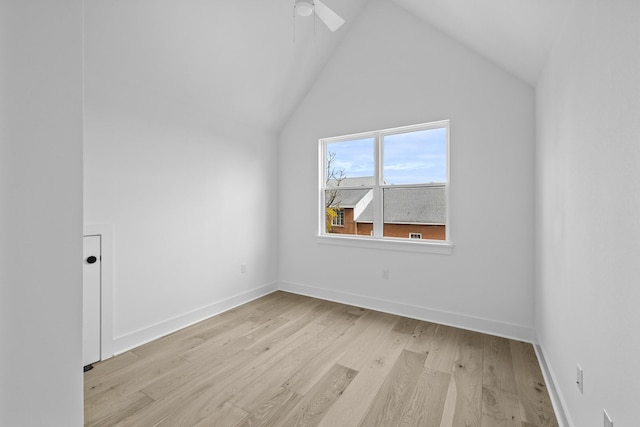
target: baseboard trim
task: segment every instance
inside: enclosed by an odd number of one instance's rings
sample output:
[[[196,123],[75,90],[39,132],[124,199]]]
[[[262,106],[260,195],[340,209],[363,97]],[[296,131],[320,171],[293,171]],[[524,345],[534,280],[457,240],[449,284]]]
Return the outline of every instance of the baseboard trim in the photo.
[[[534,347],[545,382],[559,426],[560,427],[573,427],[574,425],[567,411],[565,411],[566,405],[564,400],[556,385],[557,383],[556,378],[546,359],[544,350],[538,343],[534,343]]]
[[[523,326],[505,323],[476,317],[393,301],[384,300],[366,296],[347,293],[312,286],[280,281],[279,289],[284,291],[347,304],[417,319],[456,327],[532,343],[534,338],[534,329]]]
[[[243,292],[199,309],[186,313],[137,331],[114,338],[113,345],[114,350],[112,356],[119,354],[199,322],[243,304],[264,296],[278,290],[277,283],[274,282],[269,284]]]

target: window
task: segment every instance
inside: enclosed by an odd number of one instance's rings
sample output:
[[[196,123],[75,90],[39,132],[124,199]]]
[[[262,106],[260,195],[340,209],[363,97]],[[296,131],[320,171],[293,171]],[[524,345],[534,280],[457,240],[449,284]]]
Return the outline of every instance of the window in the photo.
[[[431,123],[324,139],[320,139],[321,167],[321,235],[338,235],[355,236],[377,240],[392,239],[448,242],[449,231],[448,222],[449,161],[448,157],[449,121]]]
[[[335,209],[335,215],[331,215],[331,220],[332,218],[331,225],[334,226],[344,226],[344,209]]]

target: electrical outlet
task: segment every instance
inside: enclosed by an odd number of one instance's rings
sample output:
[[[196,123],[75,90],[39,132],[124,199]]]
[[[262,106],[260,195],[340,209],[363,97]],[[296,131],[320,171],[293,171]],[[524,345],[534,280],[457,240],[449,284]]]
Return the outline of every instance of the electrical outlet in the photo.
[[[603,410],[604,418],[604,427],[614,427],[613,421],[611,419],[606,411],[607,410]]]
[[[240,269],[241,273],[244,274],[246,273],[246,264],[242,263],[244,264],[241,264]]]
[[[385,279],[389,279],[389,270],[386,270],[386,269],[382,271],[382,278]]]
[[[581,394],[583,394],[583,370],[579,364],[577,365],[576,382],[577,386]]]

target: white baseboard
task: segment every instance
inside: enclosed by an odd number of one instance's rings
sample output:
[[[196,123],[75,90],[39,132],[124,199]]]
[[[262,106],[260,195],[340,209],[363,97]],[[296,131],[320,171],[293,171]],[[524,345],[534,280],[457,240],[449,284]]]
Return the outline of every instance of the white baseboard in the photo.
[[[358,295],[305,285],[288,282],[279,282],[279,289],[284,291],[347,304],[412,318],[456,327],[532,343],[534,339],[534,332],[533,328],[474,317],[452,312],[443,311],[427,307],[413,305],[394,301],[384,300],[367,296]]]
[[[546,359],[544,350],[539,344],[535,343],[534,347],[543,375],[547,388],[559,426],[560,427],[573,427],[574,425],[567,411],[565,412],[566,404],[562,395],[558,387],[556,387],[557,381],[552,369],[548,364]]]
[[[243,304],[244,304],[278,290],[277,284],[274,282],[264,286],[247,291],[230,297],[207,306],[161,322],[143,329],[124,335],[114,338],[113,343],[113,355],[119,354],[199,322]]]

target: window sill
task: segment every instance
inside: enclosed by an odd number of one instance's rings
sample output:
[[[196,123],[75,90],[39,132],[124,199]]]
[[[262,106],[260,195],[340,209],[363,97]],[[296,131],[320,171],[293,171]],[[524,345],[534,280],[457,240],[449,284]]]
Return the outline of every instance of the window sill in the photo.
[[[450,242],[438,242],[429,240],[417,241],[412,241],[408,239],[400,239],[386,238],[382,239],[357,236],[338,236],[318,235],[316,241],[320,244],[324,244],[372,249],[378,249],[419,253],[431,253],[436,254],[451,255],[453,251],[453,244]]]

